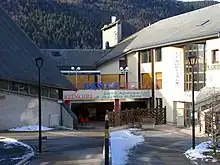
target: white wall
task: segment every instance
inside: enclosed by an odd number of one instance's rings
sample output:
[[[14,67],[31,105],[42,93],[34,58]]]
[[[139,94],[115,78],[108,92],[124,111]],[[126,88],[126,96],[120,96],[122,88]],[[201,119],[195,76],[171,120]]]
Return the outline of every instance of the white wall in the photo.
[[[106,30],[102,30],[102,39],[103,49],[107,49],[104,47],[107,45],[105,45],[107,41],[109,42],[109,46],[111,47],[116,45],[120,41],[122,36],[121,23],[118,24],[117,22],[115,25],[110,28]]]
[[[220,52],[220,40],[220,39],[214,39],[206,41],[206,58],[207,64],[209,67],[207,68],[212,68],[213,66],[217,65],[219,66],[220,64],[219,63],[215,64],[212,64],[212,50],[214,50],[219,49]],[[219,77],[220,73],[220,67],[217,67],[217,68],[213,70],[209,69],[206,70],[206,84],[207,86],[211,86],[220,87],[220,81]],[[219,54],[220,56],[220,53]]]
[[[128,74],[128,83],[132,84],[132,87],[137,88],[138,88],[138,66],[139,68],[138,63],[138,52],[134,53],[132,53],[128,55],[127,56],[127,65],[129,69]]]
[[[23,126],[27,125],[31,125],[38,124],[38,111],[38,98],[29,96],[11,93],[5,92],[0,92],[6,97],[1,97],[0,100],[0,113],[1,111],[0,120],[0,130],[5,130],[11,128]],[[56,126],[60,125],[60,104],[58,104],[56,100],[42,99],[42,125],[49,127],[50,126]],[[74,126],[73,125],[72,123],[73,119],[65,112],[63,112],[63,119],[65,126],[70,127]],[[65,111],[64,108],[63,111]]]
[[[108,62],[103,65],[99,66],[97,69],[101,71],[101,74],[120,74],[119,64],[119,60],[115,60]]]
[[[168,122],[172,123],[176,121],[176,114],[177,114],[176,110],[174,106],[174,102],[177,101],[182,100],[184,96],[184,57],[183,50],[182,48],[172,47],[164,47],[166,48],[162,48],[162,63],[160,63],[162,71],[163,80],[162,81],[162,90],[160,90],[161,94],[163,98],[164,106],[168,107],[167,108],[167,122]]]

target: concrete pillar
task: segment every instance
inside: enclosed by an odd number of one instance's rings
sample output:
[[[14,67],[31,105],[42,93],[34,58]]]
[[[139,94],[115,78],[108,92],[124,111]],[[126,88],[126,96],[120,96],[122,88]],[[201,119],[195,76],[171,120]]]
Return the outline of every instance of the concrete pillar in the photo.
[[[117,126],[121,125],[120,116],[120,112],[121,106],[120,108],[120,103],[119,99],[115,99],[114,104],[115,115],[116,125]]]
[[[114,109],[116,113],[119,112],[120,112],[121,106],[120,108],[120,103],[119,99],[115,99],[114,104]]]

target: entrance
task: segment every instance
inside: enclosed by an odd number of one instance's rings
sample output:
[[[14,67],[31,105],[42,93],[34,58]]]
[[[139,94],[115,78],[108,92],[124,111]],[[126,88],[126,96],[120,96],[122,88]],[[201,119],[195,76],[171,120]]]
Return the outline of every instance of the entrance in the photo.
[[[94,102],[90,103],[72,103],[71,108],[72,106],[72,110],[76,115],[78,118],[80,114],[82,115],[87,114],[90,122],[95,121],[104,121],[105,117],[106,110],[112,111],[114,108],[114,102]]]

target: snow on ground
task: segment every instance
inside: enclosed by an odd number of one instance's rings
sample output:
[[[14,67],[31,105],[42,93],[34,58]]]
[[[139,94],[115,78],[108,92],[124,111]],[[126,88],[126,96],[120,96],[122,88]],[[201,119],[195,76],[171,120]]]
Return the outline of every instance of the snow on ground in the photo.
[[[37,125],[33,125],[29,126],[25,126],[14,128],[9,129],[9,131],[19,131],[17,132],[22,131],[29,131],[27,132],[32,131],[39,131],[39,126]],[[44,131],[52,130],[55,128],[50,128],[43,126],[41,126],[41,130]]]
[[[110,139],[111,147],[111,154],[112,164],[115,165],[125,165],[128,159],[128,154],[129,150],[138,144],[143,143],[144,141],[144,137],[140,135],[141,136],[137,136],[131,133],[133,132],[130,132],[135,130],[133,129],[129,129],[125,130],[121,130],[112,132],[110,134],[111,141]]]
[[[204,155],[203,153],[206,152],[212,151],[212,149],[210,149],[210,147],[212,142],[210,141],[206,141],[208,142],[204,142],[196,146],[194,150],[191,148],[184,153],[187,158],[193,161],[198,160],[196,159],[200,159],[206,161],[207,161],[211,159],[213,163],[214,162],[218,161],[211,156]]]
[[[34,151],[30,146],[26,144],[16,140],[16,139],[1,137],[0,138],[0,142],[3,142],[5,146],[6,147],[12,145],[19,145],[25,147],[26,147],[29,152],[25,155],[24,155],[21,157],[16,157],[10,159],[12,160],[18,160],[18,159],[22,160],[28,157],[30,157],[34,156]],[[3,159],[1,159],[0,162],[5,160]]]

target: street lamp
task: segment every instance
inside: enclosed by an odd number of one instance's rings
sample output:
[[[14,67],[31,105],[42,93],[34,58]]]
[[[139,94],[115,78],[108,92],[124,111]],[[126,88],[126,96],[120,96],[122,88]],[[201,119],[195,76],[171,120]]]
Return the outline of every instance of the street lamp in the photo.
[[[125,77],[125,89],[127,89],[127,84],[126,80],[127,78],[127,74],[129,70],[129,68],[128,67],[122,68],[124,67],[120,67],[121,74],[122,73],[124,73]]]
[[[192,69],[192,148],[195,149],[195,106],[194,91],[194,67],[196,64],[197,58],[198,57],[194,54],[188,56],[189,63]]]
[[[42,135],[41,126],[42,128],[41,123],[41,73],[40,75],[41,71],[41,67],[43,66],[43,61],[44,61],[42,57],[39,57],[35,59],[36,65],[36,66],[38,69],[38,94],[39,110],[39,153],[43,152],[42,151]]]
[[[72,69],[74,72],[75,69],[75,76],[76,78],[75,77],[76,83],[76,88],[77,86],[78,81],[77,83],[77,77],[78,73],[76,73],[82,69],[79,67],[76,68],[76,71],[75,68],[76,67],[71,67],[71,71]]]

